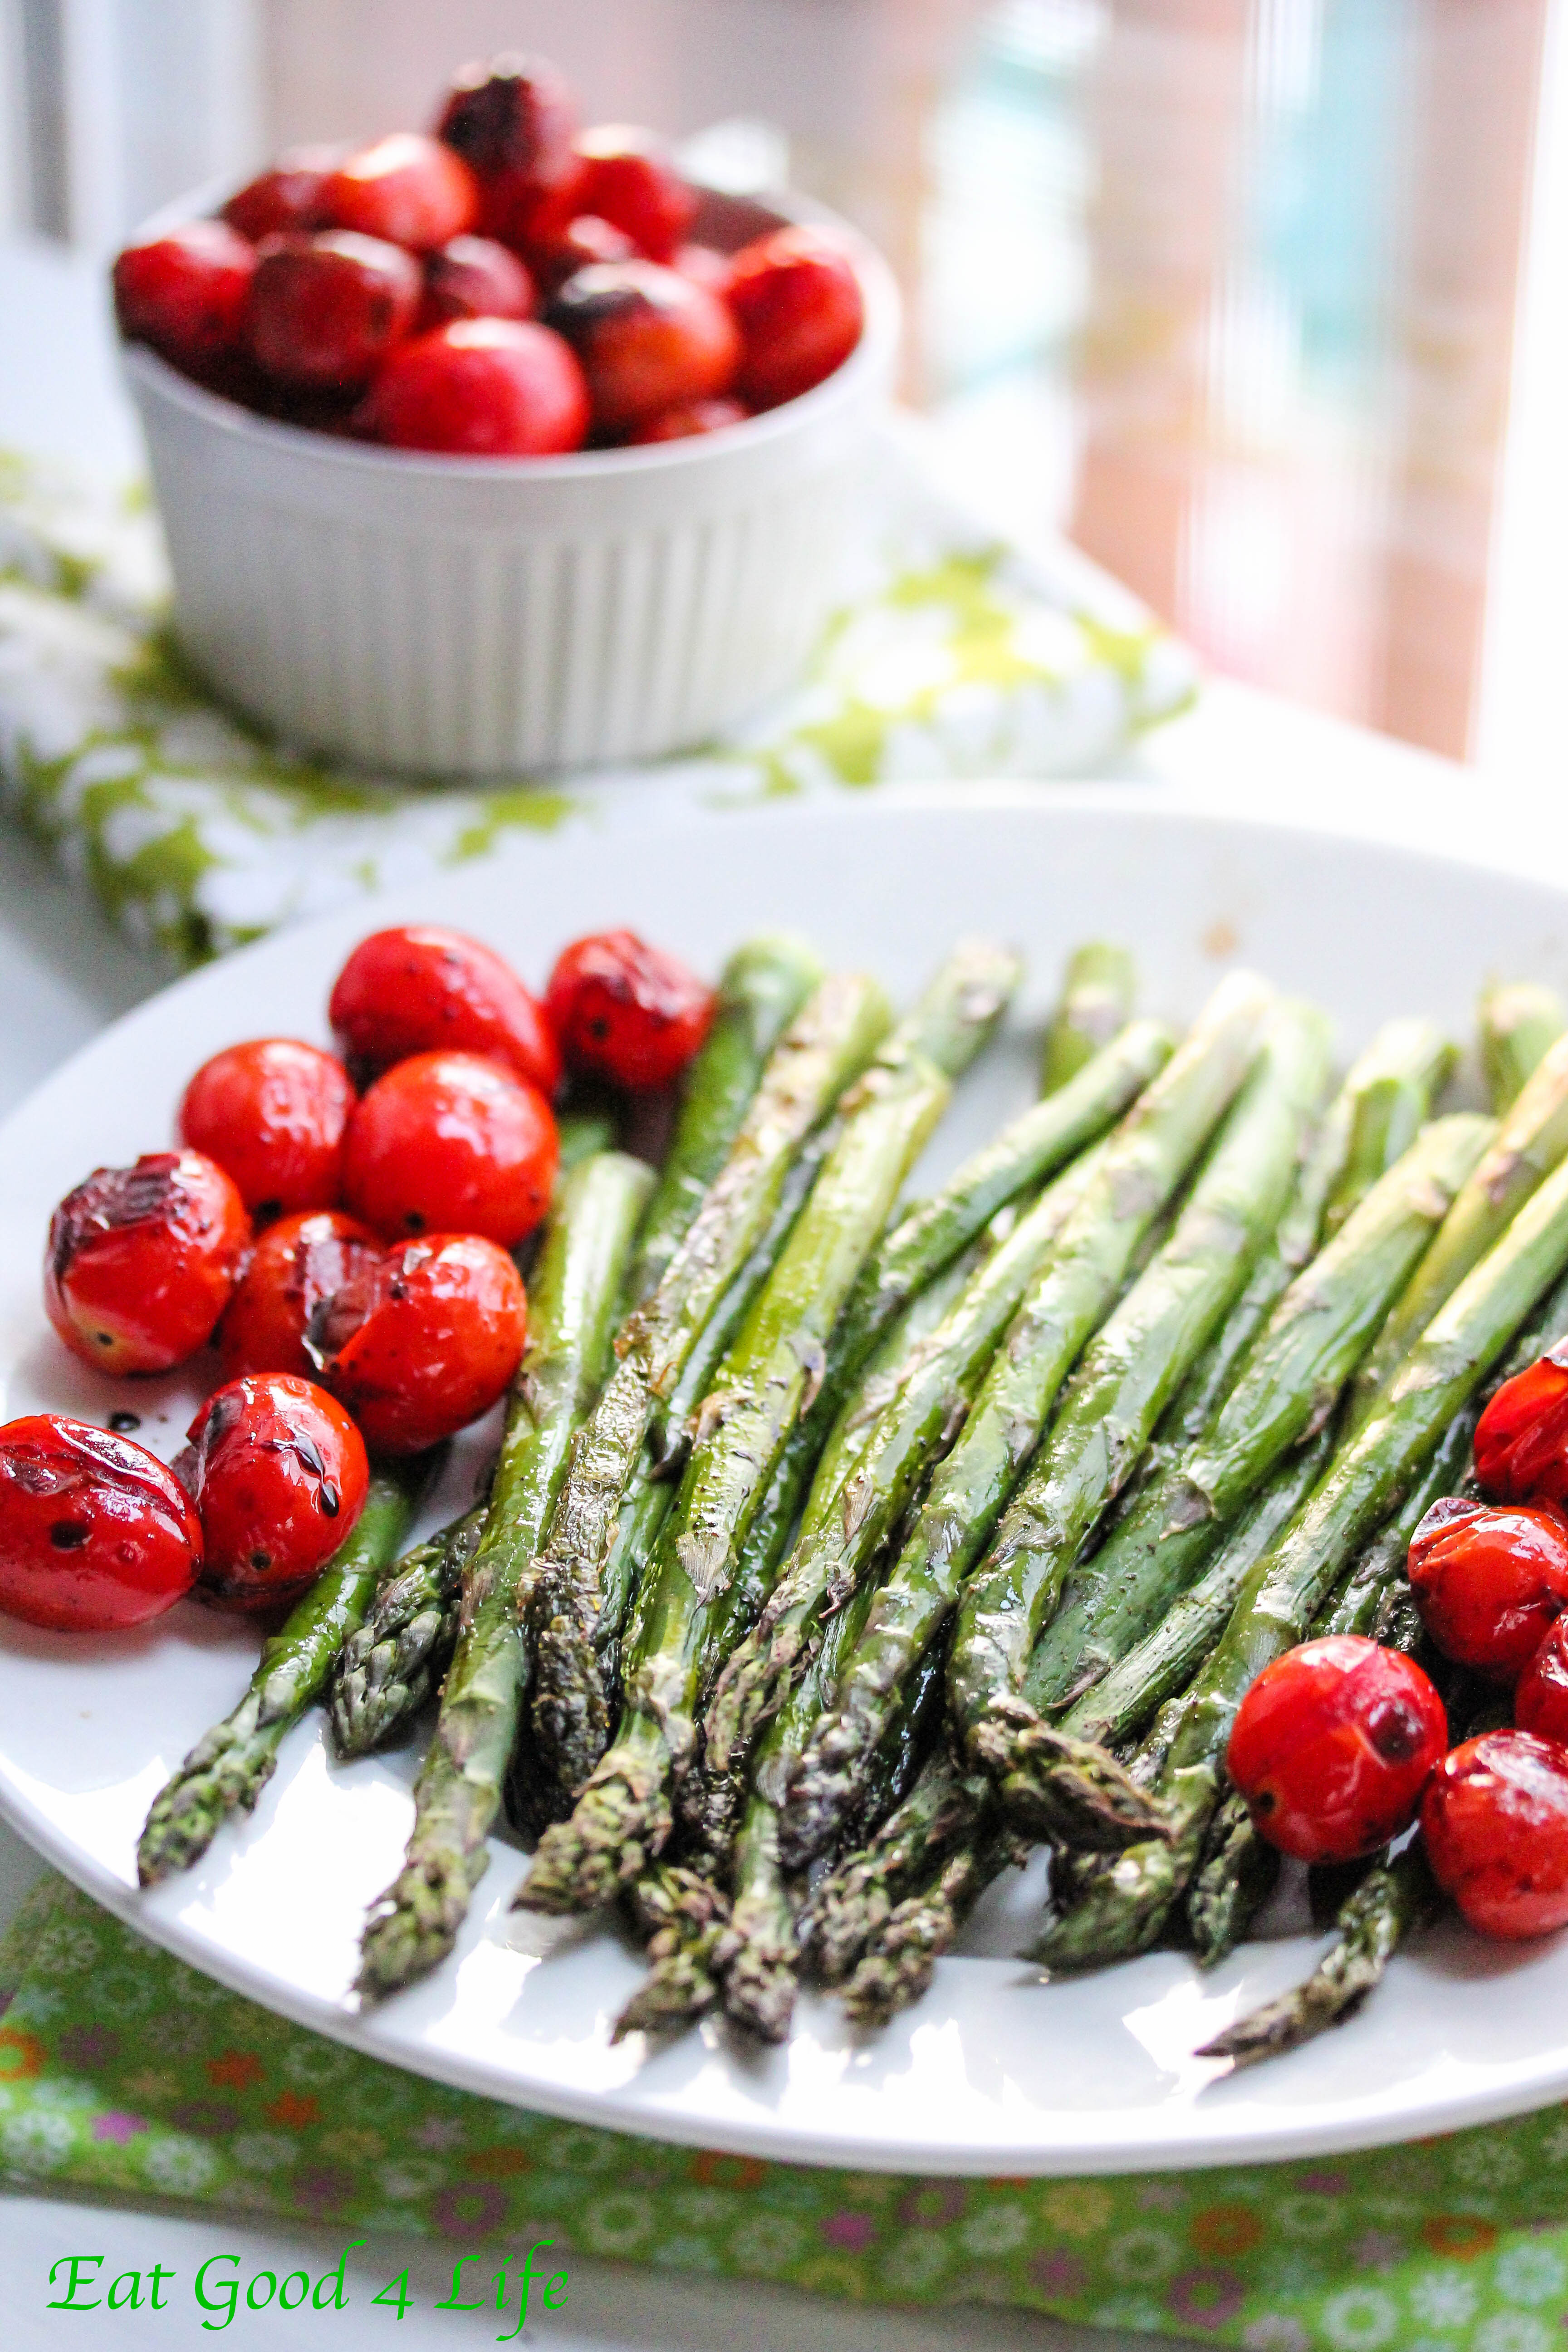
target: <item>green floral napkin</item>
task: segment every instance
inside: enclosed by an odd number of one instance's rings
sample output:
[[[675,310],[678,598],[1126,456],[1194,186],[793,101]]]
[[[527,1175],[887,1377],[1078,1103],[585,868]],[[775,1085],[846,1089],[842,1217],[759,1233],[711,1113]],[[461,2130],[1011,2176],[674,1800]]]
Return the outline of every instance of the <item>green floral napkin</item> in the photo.
[[[399,2231],[516,2251],[552,2240],[565,2263],[575,2253],[735,2278],[763,2278],[824,2295],[897,2304],[993,2303],[1093,2325],[1163,2333],[1276,2352],[1552,2352],[1568,2324],[1568,2108],[1394,2149],[1305,2164],[1088,2179],[945,2180],[781,2166],[573,2126],[442,2087],[349,2052],[230,1993],[137,1937],[74,1887],[51,1874],[37,1885],[0,1949],[0,2169],[15,2185],[59,2185],[342,2229],[344,2241]]]
[[[191,963],[276,927],[592,814],[601,822],[621,806],[724,809],[766,798],[915,779],[1086,774],[1191,698],[1194,678],[1185,653],[1126,594],[1066,550],[1047,566],[983,541],[901,465],[889,463],[879,543],[855,599],[833,620],[802,684],[751,725],[699,755],[638,769],[461,790],[374,780],[300,761],[235,720],[184,669],[162,625],[163,575],[156,523],[144,505],[18,458],[0,459],[0,795],[131,934]]]

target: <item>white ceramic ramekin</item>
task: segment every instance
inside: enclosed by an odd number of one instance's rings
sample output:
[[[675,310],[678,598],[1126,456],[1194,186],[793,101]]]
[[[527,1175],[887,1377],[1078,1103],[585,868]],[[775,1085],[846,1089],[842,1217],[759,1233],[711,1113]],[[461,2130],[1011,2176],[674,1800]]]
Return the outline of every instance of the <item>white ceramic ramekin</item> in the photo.
[[[700,743],[795,677],[835,601],[896,358],[900,302],[890,274],[871,247],[835,223],[850,246],[867,298],[859,347],[835,376],[798,400],[719,434],[660,446],[534,460],[465,460],[378,449],[268,421],[197,388],[142,346],[126,349],[123,363],[141,416],[173,566],[176,633],[194,661],[223,695],[294,746],[374,767],[452,776],[524,772],[649,756]],[[784,218],[783,212],[709,193],[697,228],[706,241],[731,250]],[[206,195],[158,215],[157,226],[214,208]]]

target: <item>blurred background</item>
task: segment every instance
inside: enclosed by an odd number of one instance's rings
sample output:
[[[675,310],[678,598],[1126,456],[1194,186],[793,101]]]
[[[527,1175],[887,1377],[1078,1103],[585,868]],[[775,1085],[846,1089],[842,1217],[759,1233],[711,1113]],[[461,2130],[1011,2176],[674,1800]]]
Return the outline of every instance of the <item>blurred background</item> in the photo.
[[[894,261],[911,307],[905,395],[934,419],[943,470],[997,520],[1023,534],[1062,529],[1176,624],[1213,667],[1457,756],[1553,771],[1562,761],[1563,551],[1568,522],[1568,69],[1561,0],[0,0],[0,233],[106,253],[154,205],[212,175],[240,176],[281,143],[425,123],[454,64],[508,46],[545,51],[578,82],[587,120],[642,120],[694,146],[687,160],[733,185],[791,180],[856,218]]]

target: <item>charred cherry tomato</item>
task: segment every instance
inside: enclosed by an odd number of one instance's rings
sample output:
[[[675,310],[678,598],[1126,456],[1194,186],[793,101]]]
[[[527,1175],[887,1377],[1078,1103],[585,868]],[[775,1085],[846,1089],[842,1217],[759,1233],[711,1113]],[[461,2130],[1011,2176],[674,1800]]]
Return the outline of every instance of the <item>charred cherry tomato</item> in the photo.
[[[1514,1688],[1513,1717],[1516,1727],[1568,1747],[1568,1617],[1559,1617],[1552,1624]]]
[[[594,215],[578,215],[566,221],[556,233],[530,246],[530,262],[541,284],[551,294],[580,269],[598,263],[617,263],[637,258],[635,243],[609,223]]]
[[[792,226],[762,238],[733,256],[727,281],[728,303],[744,341],[736,388],[754,408],[769,408],[804,394],[833,373],[857,347],[863,326],[863,297],[855,270],[844,254],[815,230]]]
[[[421,269],[414,257],[395,244],[344,230],[268,238],[259,250],[248,303],[247,332],[250,352],[260,366],[285,383],[297,388],[352,390],[365,383],[415,324],[423,290]]]
[[[1265,1669],[1242,1701],[1231,1734],[1226,1765],[1260,1834],[1281,1851],[1309,1863],[1344,1862],[1369,1853],[1401,1833],[1415,1818],[1424,1787],[1447,1745],[1446,1710],[1430,1679],[1412,1659],[1360,1636],[1331,1636],[1305,1643]]]
[[[585,268],[561,286],[546,310],[546,322],[568,341],[584,366],[597,430],[611,436],[628,434],[673,406],[727,393],[740,360],[740,339],[725,302],[678,273],[647,261]]]
[[[180,1140],[216,1160],[231,1176],[247,1209],[262,1222],[289,1212],[333,1206],[340,1194],[343,1137],[355,1097],[346,1071],[336,1058],[308,1044],[290,1039],[261,1039],[226,1048],[201,1066],[188,1084],[177,1118]]]
[[[511,176],[538,184],[558,177],[570,160],[577,120],[575,103],[566,79],[546,60],[510,51],[485,63],[468,65],[454,77],[437,122],[437,136],[464,160],[483,184]]]
[[[648,946],[629,930],[617,930],[580,939],[563,952],[551,974],[545,1006],[569,1066],[637,1091],[664,1087],[684,1068],[700,1046],[712,1021],[715,995],[678,959]]]
[[[1521,1729],[1487,1732],[1453,1749],[1436,1769],[1423,1802],[1420,1823],[1433,1873],[1470,1925],[1484,1934],[1510,1940],[1535,1937],[1568,1923],[1568,1751]]]
[[[322,211],[330,226],[382,239],[416,251],[429,251],[476,227],[479,213],[479,187],[471,170],[448,144],[420,133],[397,132],[348,156],[328,178],[321,192]]]
[[[578,137],[574,150],[585,168],[576,188],[580,212],[599,216],[621,230],[649,260],[668,263],[685,238],[697,212],[697,196],[677,170],[664,145],[651,132],[635,126],[614,124],[591,129]]]
[[[258,1242],[216,1335],[226,1380],[272,1370],[313,1379],[320,1369],[305,1345],[313,1315],[364,1265],[380,1257],[383,1244],[365,1224],[335,1210],[318,1210],[280,1219]]]
[[[1568,1603],[1568,1521],[1552,1507],[1491,1506],[1448,1496],[1434,1504],[1417,1529],[1408,1552],[1408,1575],[1424,1623],[1444,1654],[1502,1682],[1511,1683],[1529,1663],[1553,1621]]]
[[[241,349],[257,257],[246,239],[224,221],[195,221],[128,246],[117,257],[112,272],[116,316],[122,335],[145,342],[178,368],[203,375],[221,366]]]
[[[452,239],[426,257],[424,298],[419,324],[422,331],[462,318],[490,317],[526,320],[533,307],[534,287],[529,270],[519,257],[494,238],[465,235]]]
[[[309,1380],[283,1373],[243,1377],[217,1390],[188,1431],[195,1453],[191,1482],[205,1536],[205,1560],[198,1583],[205,1596],[241,1612],[268,1611],[303,1591],[353,1529],[365,1503],[370,1474],[363,1438],[338,1401]]]
[[[30,1623],[58,1631],[104,1632],[133,1626],[161,1613],[191,1589],[204,1559],[201,1526],[189,1497],[169,1468],[128,1438],[64,1416],[43,1413],[14,1421],[0,1430],[0,1611]]]
[[[46,1257],[44,1304],[58,1334],[83,1360],[111,1374],[162,1372],[184,1360],[209,1338],[237,1283],[251,1229],[242,1202],[230,1177],[205,1154],[188,1150],[143,1156],[128,1169],[99,1169],[63,1200],[52,1216]]]
[[[510,1248],[534,1228],[547,1209],[559,1158],[555,1122],[544,1097],[489,1061],[468,1054],[425,1054],[396,1064],[361,1100],[350,1123],[344,1166],[344,1194],[350,1209],[389,1240],[432,1233],[475,1233]]]
[[[1497,1501],[1568,1503],[1568,1365],[1560,1360],[1561,1350],[1553,1350],[1500,1388],[1480,1417],[1475,1438],[1476,1473],[1484,1493]]]
[[[342,148],[311,144],[285,151],[275,163],[240,189],[223,207],[222,218],[255,245],[273,234],[311,230],[326,226],[321,192],[342,159]]]
[[[421,1451],[462,1428],[495,1403],[517,1371],[526,1335],[526,1297],[515,1266],[504,1251],[475,1234],[435,1235],[393,1247],[379,1261],[363,1265],[330,1303],[317,1326],[330,1384],[350,1407],[370,1444],[380,1451],[399,1455]]]
[[[419,924],[384,930],[369,936],[353,950],[333,985],[329,1009],[331,1023],[354,1070],[374,1076],[414,1054],[443,1050],[477,1054],[503,1064],[523,1081],[552,1097],[561,1082],[561,1052],[542,1006],[500,956],[479,941],[443,927]]]
[[[589,425],[589,398],[582,369],[566,342],[546,327],[526,320],[466,318],[420,336],[396,352],[383,368],[369,395],[363,421],[372,436],[391,446],[476,457],[550,456],[580,448]]]
[[[626,436],[626,446],[646,446],[702,436],[746,420],[749,412],[742,403],[731,398],[717,398],[669,408]]]

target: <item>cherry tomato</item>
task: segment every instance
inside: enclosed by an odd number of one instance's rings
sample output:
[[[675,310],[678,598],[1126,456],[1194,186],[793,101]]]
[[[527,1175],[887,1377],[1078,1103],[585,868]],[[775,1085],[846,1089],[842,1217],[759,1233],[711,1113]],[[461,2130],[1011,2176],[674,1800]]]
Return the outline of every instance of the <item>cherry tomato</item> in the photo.
[[[673,256],[670,266],[700,285],[721,296],[727,295],[731,257],[710,247],[700,243],[689,242],[680,246]]]
[[[1444,1705],[1428,1677],[1412,1659],[1359,1636],[1329,1636],[1306,1643],[1267,1666],[1243,1699],[1232,1729],[1226,1765],[1260,1834],[1281,1851],[1310,1863],[1345,1862],[1373,1852],[1406,1829],[1415,1817],[1423,1789],[1447,1744]]]
[[[1431,1506],[1408,1548],[1408,1575],[1424,1623],[1443,1654],[1503,1682],[1511,1683],[1530,1662],[1552,1622],[1568,1603],[1568,1523],[1553,1507],[1491,1506],[1447,1496]]]
[[[313,230],[327,225],[321,199],[327,182],[342,159],[342,148],[325,145],[306,145],[285,151],[273,164],[236,193],[224,206],[221,217],[254,245],[274,233]]]
[[[511,175],[534,183],[547,183],[560,174],[570,160],[577,119],[575,102],[565,79],[543,59],[513,52],[463,68],[454,78],[438,120],[436,135],[465,160],[483,183]]]
[[[1453,1749],[1436,1769],[1423,1802],[1420,1822],[1432,1872],[1470,1925],[1485,1935],[1512,1940],[1540,1936],[1568,1923],[1568,1751],[1521,1729],[1487,1732]]]
[[[206,1596],[244,1612],[269,1610],[300,1595],[351,1532],[364,1505],[370,1476],[363,1438],[338,1401],[310,1381],[285,1373],[246,1376],[219,1389],[198,1413],[188,1433],[195,1452],[192,1485],[205,1538],[205,1560],[198,1583]]]
[[[1568,1746],[1568,1616],[1556,1618],[1516,1685],[1513,1703],[1513,1721],[1519,1728]]]
[[[742,403],[731,398],[718,398],[679,405],[665,411],[626,436],[626,446],[646,446],[702,436],[744,421],[750,413]]]
[[[412,256],[395,244],[344,230],[306,236],[293,235],[267,239],[258,252],[247,313],[249,351],[263,368],[291,387],[351,390],[363,384],[414,326],[424,286],[419,265]]]
[[[541,284],[551,295],[581,268],[598,263],[618,263],[637,257],[634,242],[609,223],[594,215],[577,215],[566,220],[558,231],[530,244],[530,262]]]
[[[329,1019],[353,1067],[372,1076],[412,1055],[444,1049],[477,1054],[507,1066],[516,1076],[550,1097],[555,1093],[563,1075],[560,1050],[542,1008],[500,956],[482,943],[442,926],[418,925],[385,929],[365,938],[352,952],[332,986]]]
[[[1525,1371],[1502,1385],[1486,1407],[1475,1432],[1476,1474],[1484,1493],[1497,1501],[1568,1503],[1568,1368],[1559,1349],[1545,1355]]]
[[[113,289],[118,324],[126,339],[143,341],[177,367],[202,375],[227,362],[240,349],[258,257],[246,239],[224,221],[195,221],[126,247],[113,264]]]
[[[162,1372],[184,1360],[210,1337],[237,1280],[251,1230],[241,1198],[227,1173],[200,1151],[187,1150],[142,1156],[130,1168],[97,1170],[60,1202],[51,1220],[45,1265],[45,1307],[58,1335],[83,1360],[111,1374]]]
[[[273,1370],[313,1379],[320,1369],[305,1346],[313,1316],[363,1265],[381,1256],[382,1244],[367,1226],[336,1210],[317,1210],[279,1219],[258,1242],[216,1334],[225,1379]]]
[[[574,149],[585,168],[577,187],[580,212],[599,215],[625,233],[649,260],[668,263],[685,238],[697,212],[697,196],[676,169],[665,147],[651,131],[634,126],[613,124],[592,129],[579,135]]]
[[[203,1561],[202,1529],[192,1503],[174,1474],[153,1455],[123,1436],[65,1416],[43,1413],[15,1420],[0,1430],[0,1611],[27,1622],[57,1631],[104,1632],[133,1626],[161,1613],[190,1590]]]
[[[349,1127],[343,1186],[349,1208],[389,1240],[430,1233],[475,1233],[510,1248],[533,1229],[547,1210],[559,1157],[555,1122],[544,1097],[489,1061],[472,1055],[430,1053],[402,1061],[375,1083],[357,1106]]]
[[[396,132],[349,155],[329,177],[321,192],[322,209],[331,226],[384,239],[414,251],[428,251],[476,227],[479,214],[479,193],[473,173],[449,144],[420,133]]]
[[[466,235],[452,239],[426,257],[424,299],[419,322],[421,331],[458,319],[486,316],[521,320],[528,318],[534,302],[533,282],[524,263],[507,247],[492,238]]]
[[[775,232],[740,250],[731,263],[727,289],[729,304],[744,341],[736,388],[754,408],[769,408],[805,393],[837,370],[858,342],[863,324],[863,299],[858,277],[846,256],[816,230],[792,226]]]
[[[589,425],[589,397],[580,365],[566,343],[548,328],[530,321],[465,318],[420,336],[392,356],[376,380],[366,404],[364,422],[374,436],[392,446],[476,457],[550,456],[580,448]]]
[[[343,1136],[355,1097],[345,1068],[334,1057],[301,1041],[272,1038],[251,1041],[225,1049],[203,1065],[188,1084],[177,1116],[180,1140],[215,1160],[231,1176],[247,1209],[263,1222],[288,1212],[332,1206],[340,1195]]]
[[[673,406],[721,394],[730,389],[740,356],[740,338],[724,302],[677,272],[648,262],[636,261],[584,268],[559,288],[545,314],[547,323],[565,338],[578,355],[586,376],[596,428],[611,436],[630,433]]]
[[[698,1052],[710,1026],[716,1002],[713,992],[677,959],[647,945],[627,929],[581,938],[563,951],[551,974],[545,1006],[569,1066],[634,1090],[654,1089],[668,1084]]]
[[[371,1445],[395,1455],[419,1452],[462,1428],[489,1408],[507,1389],[521,1361],[526,1333],[526,1296],[514,1265],[503,1250],[477,1234],[437,1234],[394,1246],[380,1260],[363,1265],[331,1302],[320,1324],[327,1381],[352,1410]]]

